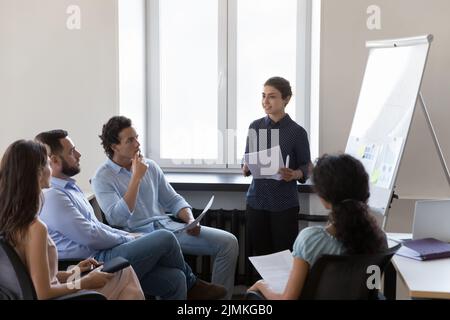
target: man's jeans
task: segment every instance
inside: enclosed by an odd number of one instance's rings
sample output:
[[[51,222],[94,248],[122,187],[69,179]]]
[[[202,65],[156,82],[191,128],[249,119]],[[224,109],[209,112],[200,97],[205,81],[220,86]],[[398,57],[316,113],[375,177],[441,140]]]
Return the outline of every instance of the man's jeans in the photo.
[[[115,257],[120,256],[126,258],[130,262],[136,273],[140,281],[141,286],[145,294],[156,296],[162,299],[179,300],[184,300],[187,296],[187,290],[191,288],[197,280],[189,266],[185,262],[180,247],[179,243],[173,233],[165,230],[158,230],[134,240],[117,246],[110,249],[100,251],[96,254],[95,258],[100,261],[107,261]]]
[[[204,226],[201,226],[201,230],[199,236],[192,236],[184,232],[175,234],[180,244],[182,252],[185,254],[205,256],[211,256],[213,263],[212,277],[211,282],[215,284],[223,285],[227,291],[226,299],[231,299],[234,287],[234,281],[236,265],[239,251],[238,241],[234,235],[223,230]],[[133,230],[133,232],[149,232],[154,233],[153,226],[157,231],[166,230],[160,222],[156,222],[151,226],[144,226]]]

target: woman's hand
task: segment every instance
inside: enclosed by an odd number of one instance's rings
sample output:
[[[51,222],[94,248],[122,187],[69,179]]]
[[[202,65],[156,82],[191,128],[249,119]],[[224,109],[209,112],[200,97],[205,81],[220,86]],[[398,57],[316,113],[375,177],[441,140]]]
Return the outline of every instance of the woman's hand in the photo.
[[[250,175],[250,171],[247,165],[248,164],[243,163],[245,164],[242,166],[242,172],[244,176],[248,176]]]
[[[93,258],[89,258],[80,262],[79,262],[77,266],[80,268],[80,272],[82,273],[94,269],[99,266],[103,264],[98,262]]]
[[[253,284],[247,291],[261,291],[261,286],[267,285],[265,284],[267,283],[263,280],[259,280]]]
[[[284,181],[289,182],[293,180],[298,180],[302,178],[303,176],[303,172],[300,170],[294,170],[287,168],[280,168],[280,169],[278,172],[281,176]]]
[[[101,271],[96,270],[91,272],[85,276],[81,278],[81,289],[96,289],[100,288],[104,286],[108,283],[108,281],[114,277],[114,274],[110,273],[106,273]]]

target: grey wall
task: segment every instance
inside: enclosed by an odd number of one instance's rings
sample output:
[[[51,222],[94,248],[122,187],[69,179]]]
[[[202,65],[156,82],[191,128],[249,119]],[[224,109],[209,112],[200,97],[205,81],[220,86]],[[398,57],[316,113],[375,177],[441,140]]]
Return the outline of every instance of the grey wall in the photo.
[[[112,115],[118,113],[118,60],[117,29],[117,1],[111,0],[0,0],[0,108],[1,112],[0,139],[0,156],[11,142],[20,138],[32,138],[40,131],[57,128],[66,128],[82,154],[82,173],[77,178],[84,189],[88,188],[88,179],[104,158],[97,136],[101,129],[101,125]],[[69,16],[66,12],[68,5],[77,4],[81,10],[81,29],[72,31],[66,29],[66,21]]]
[[[366,63],[368,52],[364,43],[369,40],[416,36],[430,33],[436,36],[431,49],[422,87],[422,91],[427,102],[429,111],[444,153],[446,160],[450,162],[450,24],[448,20],[450,12],[450,1],[446,0],[322,0],[320,99],[320,152],[344,151],[350,130]],[[450,197],[450,191],[439,162],[419,104],[415,116],[397,181],[397,191],[402,198],[429,198]],[[369,31],[365,22],[369,16],[366,11],[370,5],[378,5],[381,10],[381,30]]]

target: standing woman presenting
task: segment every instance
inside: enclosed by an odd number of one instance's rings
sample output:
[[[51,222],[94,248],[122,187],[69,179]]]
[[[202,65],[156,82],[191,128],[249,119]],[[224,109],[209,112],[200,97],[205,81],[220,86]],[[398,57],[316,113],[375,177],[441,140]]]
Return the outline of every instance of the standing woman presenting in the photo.
[[[308,177],[310,162],[310,154],[308,138],[306,130],[292,120],[285,110],[292,96],[291,84],[285,79],[280,77],[272,77],[265,82],[262,97],[262,106],[267,116],[254,121],[250,124],[245,153],[265,150],[279,145],[284,161],[289,155],[288,168],[281,168],[279,172],[283,180],[261,179],[253,179],[247,194],[246,225],[253,255],[262,255],[280,251],[287,249],[291,249],[298,233],[298,219],[299,206],[297,182],[304,183]],[[247,165],[242,166],[243,173],[246,177],[251,174]],[[250,134],[252,130],[255,134]]]

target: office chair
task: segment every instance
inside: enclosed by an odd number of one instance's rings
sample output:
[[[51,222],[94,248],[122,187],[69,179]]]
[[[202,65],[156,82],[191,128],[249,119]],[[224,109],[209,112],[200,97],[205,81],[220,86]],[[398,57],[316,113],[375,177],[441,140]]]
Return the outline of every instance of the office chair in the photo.
[[[316,262],[311,269],[307,277],[299,299],[300,300],[372,300],[383,299],[383,296],[379,293],[377,289],[369,289],[367,283],[368,278],[373,274],[368,269],[369,266],[378,266],[380,270],[380,281],[384,271],[395,253],[401,246],[399,243],[397,246],[390,248],[384,252],[375,254],[355,255],[322,255]],[[245,295],[247,300],[263,300],[265,299],[260,292],[249,292]]]
[[[31,278],[25,266],[11,245],[0,235],[0,300],[37,300],[37,295]],[[54,298],[53,300],[106,300],[106,297],[99,293],[94,291],[83,290],[82,291]]]

